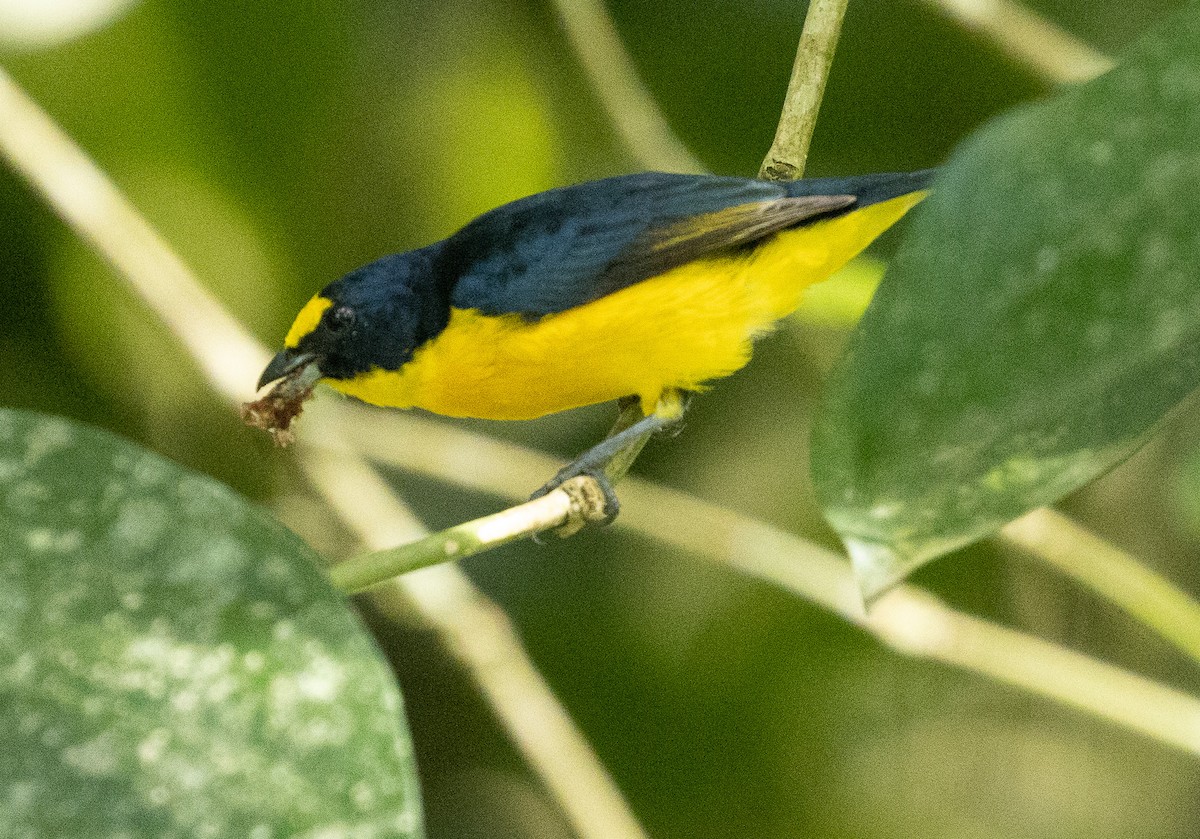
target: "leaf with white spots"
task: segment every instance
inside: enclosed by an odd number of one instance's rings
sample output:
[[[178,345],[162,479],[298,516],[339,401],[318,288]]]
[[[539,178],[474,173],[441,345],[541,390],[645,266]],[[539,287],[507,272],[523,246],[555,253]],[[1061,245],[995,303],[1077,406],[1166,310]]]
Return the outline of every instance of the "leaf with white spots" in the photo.
[[[280,839],[284,837],[388,839],[423,836],[415,768],[400,696],[386,664],[348,608],[318,569],[319,557],[267,515],[226,488],[108,434],[48,418],[0,409],[0,732],[0,836],[28,839],[76,837]]]
[[[866,594],[876,594],[932,558],[983,537],[1030,509],[1054,502],[1125,458],[1164,414],[1200,382],[1200,55],[1200,8],[1193,3],[1135,45],[1117,69],[1087,84],[1065,89],[1046,102],[1023,107],[983,129],[956,152],[937,181],[835,373],[813,435],[813,476],[828,519],[846,542]]]

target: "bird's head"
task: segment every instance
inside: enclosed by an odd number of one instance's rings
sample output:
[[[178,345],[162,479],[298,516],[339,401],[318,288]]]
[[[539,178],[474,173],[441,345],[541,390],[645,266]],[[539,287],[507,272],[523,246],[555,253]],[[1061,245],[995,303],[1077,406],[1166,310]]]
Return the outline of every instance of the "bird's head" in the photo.
[[[347,380],[376,369],[397,370],[412,357],[414,350],[443,328],[450,312],[446,295],[439,287],[433,267],[433,247],[382,258],[351,273],[325,287],[300,310],[284,340],[284,349],[273,358],[258,381],[259,389],[276,380],[307,374],[305,378]]]

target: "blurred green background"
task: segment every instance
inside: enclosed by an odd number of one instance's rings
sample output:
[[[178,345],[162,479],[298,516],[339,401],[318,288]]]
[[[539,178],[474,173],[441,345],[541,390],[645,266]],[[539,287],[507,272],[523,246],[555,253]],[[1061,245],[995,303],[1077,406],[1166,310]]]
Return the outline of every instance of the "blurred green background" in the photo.
[[[375,257],[438,239],[495,204],[555,185],[638,169],[605,117],[548,2],[337,0],[307,4],[161,1],[117,2],[90,32],[57,32],[26,25],[49,19],[58,0],[0,0],[0,60],[121,185],[227,305],[267,343],[277,344],[299,305],[327,281]],[[472,576],[513,615],[532,656],[584,729],[654,837],[1193,837],[1200,834],[1200,769],[1192,759],[1073,712],[939,665],[901,659],[846,624],[781,592],[612,529],[542,546],[521,544],[467,563]],[[58,413],[112,429],[279,508],[285,522],[334,555],[347,547],[282,454],[234,418],[150,314],[14,175],[0,169],[0,396],[4,405]],[[965,133],[1002,110],[1046,91],[1045,82],[919,1],[851,3],[808,168],[816,176],[937,165]],[[674,130],[713,172],[752,175],[770,143],[803,19],[803,3],[780,0],[620,0],[608,6],[628,49]],[[760,346],[753,365],[697,401],[681,437],[651,444],[639,473],[832,544],[811,499],[806,462],[808,418],[845,329],[793,322]],[[561,816],[508,744],[471,686],[429,635],[369,615],[408,696],[432,837],[567,837]],[[1032,631],[1195,692],[1200,673],[1147,631],[1034,565],[982,546],[931,566],[917,580],[957,606]],[[1200,433],[1184,411],[1122,469],[1070,500],[1070,510],[1192,591],[1200,590],[1195,554],[1200,526]],[[1043,2],[1032,6],[1102,50],[1116,51],[1177,2]],[[469,424],[481,430],[569,456],[597,439],[612,413],[601,408],[524,424]],[[433,527],[496,509],[498,501],[397,473],[394,484]],[[891,234],[874,251],[886,258]]]

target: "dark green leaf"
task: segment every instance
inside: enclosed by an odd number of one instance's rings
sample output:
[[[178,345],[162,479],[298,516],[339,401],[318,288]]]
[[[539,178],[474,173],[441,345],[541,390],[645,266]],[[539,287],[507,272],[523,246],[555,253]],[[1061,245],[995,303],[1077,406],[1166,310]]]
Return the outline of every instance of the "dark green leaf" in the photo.
[[[1115,71],[1037,105],[1022,108],[981,131],[955,154],[917,218],[908,239],[862,322],[837,372],[814,435],[814,476],[827,516],[847,544],[867,594],[877,593],[925,561],[984,536],[1026,511],[1055,501],[1128,456],[1159,418],[1200,382],[1200,49],[1200,10],[1193,4],[1139,42]]]
[[[284,837],[417,837],[423,834],[414,764],[399,693],[384,662],[343,601],[318,571],[318,559],[301,541],[226,488],[105,433],[40,416],[0,410],[0,732],[0,835],[16,837],[187,837],[277,839]]]

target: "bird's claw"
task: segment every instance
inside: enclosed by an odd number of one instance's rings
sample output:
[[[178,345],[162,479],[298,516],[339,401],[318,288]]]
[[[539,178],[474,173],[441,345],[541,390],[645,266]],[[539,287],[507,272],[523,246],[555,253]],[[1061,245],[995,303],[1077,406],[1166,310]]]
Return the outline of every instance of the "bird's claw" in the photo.
[[[561,470],[549,481],[531,495],[530,500],[542,497],[553,491],[572,478],[583,476],[591,477],[602,493],[604,501],[602,518],[592,519],[588,522],[603,526],[613,523],[620,511],[620,503],[612,483],[602,469],[597,467],[577,466],[573,464]]]

